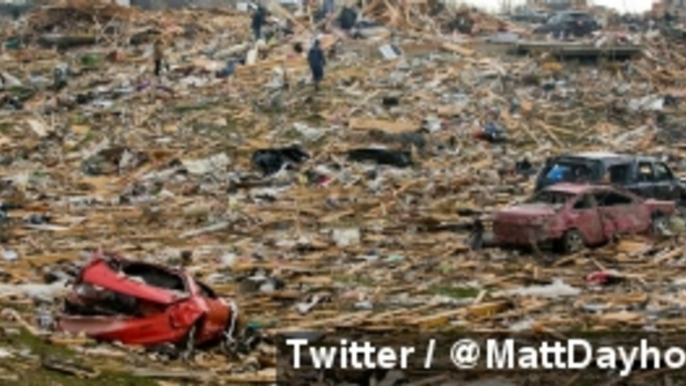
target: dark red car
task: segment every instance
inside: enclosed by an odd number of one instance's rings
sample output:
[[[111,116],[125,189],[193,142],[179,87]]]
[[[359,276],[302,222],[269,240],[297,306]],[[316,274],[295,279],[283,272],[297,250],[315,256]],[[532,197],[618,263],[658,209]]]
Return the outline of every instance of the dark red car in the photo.
[[[675,202],[644,199],[624,190],[608,185],[587,185],[562,183],[543,189],[523,203],[507,208],[496,213],[493,219],[493,229],[495,241],[500,245],[529,246],[533,244],[552,243],[565,253],[574,253],[586,246],[594,246],[609,242],[615,235],[647,233],[666,226],[668,217],[676,211]]]
[[[213,341],[219,341],[231,334],[235,326],[238,311],[235,305],[220,298],[207,286],[196,280],[184,271],[126,259],[111,255],[98,255],[81,271],[73,286],[73,291],[65,300],[65,311],[58,319],[58,326],[62,330],[74,333],[82,332],[95,339],[147,346],[154,346],[171,343],[187,352],[196,345]]]

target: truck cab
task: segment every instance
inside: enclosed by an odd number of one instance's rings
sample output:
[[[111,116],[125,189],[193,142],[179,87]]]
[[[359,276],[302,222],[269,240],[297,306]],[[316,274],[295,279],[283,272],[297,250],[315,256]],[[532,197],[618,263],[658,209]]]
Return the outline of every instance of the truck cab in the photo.
[[[591,152],[569,155],[562,155],[549,158],[536,179],[536,192],[548,186],[562,182],[591,183],[609,183],[623,187],[642,197],[681,202],[686,198],[686,184],[677,178],[666,163],[652,157],[638,156],[599,152]]]

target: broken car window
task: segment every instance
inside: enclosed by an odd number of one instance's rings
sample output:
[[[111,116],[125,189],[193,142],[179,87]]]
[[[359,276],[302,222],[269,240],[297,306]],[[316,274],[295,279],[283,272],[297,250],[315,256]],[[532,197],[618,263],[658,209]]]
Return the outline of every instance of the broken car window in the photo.
[[[671,181],[673,178],[671,173],[668,167],[663,163],[656,163],[655,166],[655,170],[656,174],[655,179],[658,181]]]
[[[641,182],[649,182],[653,181],[653,168],[651,163],[647,162],[640,162],[638,166],[638,181]]]
[[[565,192],[551,191],[542,191],[525,201],[525,203],[530,204],[545,204],[562,205],[566,203],[573,195],[569,193]]]
[[[133,280],[137,279],[144,283],[157,287],[170,290],[182,292],[187,292],[185,284],[181,277],[167,271],[148,264],[138,264],[134,263],[129,265],[124,266],[122,270],[129,278]]]
[[[594,206],[593,201],[592,201],[590,196],[588,195],[583,195],[583,196],[579,198],[576,202],[573,207],[574,210],[581,210],[592,209]]]
[[[628,205],[632,203],[633,199],[627,196],[614,192],[602,191],[604,192],[598,192],[594,194],[594,197],[599,206],[603,207],[607,207],[621,205]]]
[[[565,163],[554,163],[546,175],[546,180],[556,183],[561,182],[577,182],[592,181],[592,173],[591,168],[583,164]]]

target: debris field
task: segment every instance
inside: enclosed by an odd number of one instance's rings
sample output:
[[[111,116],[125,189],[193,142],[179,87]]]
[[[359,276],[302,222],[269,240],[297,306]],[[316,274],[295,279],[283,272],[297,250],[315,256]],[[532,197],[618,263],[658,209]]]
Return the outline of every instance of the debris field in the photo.
[[[623,235],[607,245],[564,255],[545,250],[518,250],[502,247],[470,248],[475,221],[533,194],[536,173],[548,157],[565,153],[596,151],[650,155],[665,160],[677,175],[686,175],[684,144],[686,43],[661,29],[630,31],[620,21],[573,43],[532,39],[532,26],[466,8],[451,8],[429,0],[404,8],[396,2],[370,0],[362,14],[377,23],[360,28],[355,38],[332,26],[318,35],[328,58],[321,90],[314,90],[305,56],[318,23],[273,3],[268,7],[272,18],[290,22],[292,35],[271,24],[268,41],[253,42],[249,13],[233,9],[145,11],[137,8],[77,0],[50,3],[2,25],[2,106],[0,112],[0,308],[0,383],[142,385],[275,383],[276,351],[267,338],[286,331],[351,329],[378,334],[400,331],[534,331],[561,337],[568,331],[680,331],[685,322],[686,250],[682,241],[683,221],[676,215],[667,235]],[[192,307],[214,307],[214,319],[203,320],[190,357],[163,347],[142,347],[150,336],[133,330],[125,342],[96,339],[109,325],[84,327],[97,337],[63,331],[78,329],[64,314],[65,299],[74,299],[71,283],[83,278],[91,258],[112,253],[147,267],[166,267],[194,290],[185,310],[159,310],[177,299],[164,279],[124,279],[111,269],[95,284],[139,298],[134,311],[108,310],[113,315],[172,313],[182,320]],[[236,311],[239,328],[260,332],[260,340],[245,336],[227,355],[225,344],[200,348],[206,340],[218,340]],[[153,44],[163,41],[168,70],[159,78],[153,75]],[[530,47],[526,56],[507,52],[509,45],[496,40],[515,33]],[[613,60],[612,49],[640,47],[640,54],[622,61]],[[560,47],[593,47],[593,53],[569,59]],[[178,331],[159,340],[177,343],[188,336]],[[143,311],[140,298],[155,303]],[[464,19],[477,27],[464,30]]]

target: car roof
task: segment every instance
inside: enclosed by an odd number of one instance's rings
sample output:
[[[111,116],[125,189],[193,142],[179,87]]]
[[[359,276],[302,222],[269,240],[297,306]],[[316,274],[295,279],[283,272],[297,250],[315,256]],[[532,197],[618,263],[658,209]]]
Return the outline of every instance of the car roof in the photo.
[[[614,158],[629,157],[631,156],[619,154],[611,152],[606,152],[598,151],[596,152],[583,152],[572,155],[574,156],[588,158]]]
[[[610,185],[596,184],[589,184],[567,183],[560,183],[548,187],[543,190],[548,191],[566,193],[577,195],[598,190],[612,190],[617,191],[623,193],[627,193],[622,190]]]
[[[583,11],[571,10],[566,10],[568,11],[563,11],[559,12],[559,14],[566,15],[591,15],[588,13]]]
[[[594,185],[583,184],[565,183],[559,183],[545,188],[544,191],[550,191],[555,192],[568,193],[576,195],[593,189]]]
[[[614,160],[618,161],[641,160],[655,160],[655,157],[645,156],[639,156],[627,154],[622,154],[610,152],[596,151],[589,152],[584,152],[569,154],[565,154],[553,157],[553,159],[560,159],[583,158],[599,160],[606,161],[610,161]]]

